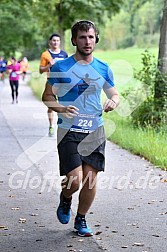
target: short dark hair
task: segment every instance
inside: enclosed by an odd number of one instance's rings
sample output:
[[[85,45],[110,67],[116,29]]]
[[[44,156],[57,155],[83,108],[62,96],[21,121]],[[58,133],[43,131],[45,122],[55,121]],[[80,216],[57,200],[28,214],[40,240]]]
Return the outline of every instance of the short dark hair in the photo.
[[[49,40],[52,40],[53,37],[59,37],[61,39],[60,35],[56,33],[53,33],[49,38]]]
[[[11,59],[15,61],[16,61],[16,58],[13,56],[11,56]]]
[[[82,31],[87,31],[91,28],[93,28],[95,32],[96,36],[98,33],[98,32],[95,25],[92,21],[86,20],[81,20],[79,21],[72,26],[71,30],[72,38],[76,38],[77,36],[77,34],[79,30]]]

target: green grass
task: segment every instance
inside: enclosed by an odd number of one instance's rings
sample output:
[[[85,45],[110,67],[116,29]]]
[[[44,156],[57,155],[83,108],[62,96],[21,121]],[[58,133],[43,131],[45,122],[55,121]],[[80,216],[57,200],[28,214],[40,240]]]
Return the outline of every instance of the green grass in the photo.
[[[132,125],[129,117],[124,118],[119,116],[117,113],[113,112],[113,113],[104,114],[105,126],[107,133],[108,139],[122,147],[130,151],[135,154],[139,155],[145,158],[150,161],[154,165],[163,169],[167,169],[167,135],[164,129],[157,133],[154,129],[148,128],[144,130],[140,128],[134,128]],[[130,48],[124,50],[110,51],[95,51],[94,56],[108,63],[111,67],[114,73],[115,81],[118,91],[121,93],[124,89],[135,86],[136,82],[133,77],[134,69],[141,69],[141,55],[146,49]],[[44,89],[46,78],[45,74],[40,75],[38,72],[39,66],[39,61],[30,62],[30,69],[32,73],[32,77],[30,83],[30,85],[38,99],[41,99],[41,95]],[[158,53],[158,48],[152,48],[148,50],[157,57]]]
[[[110,51],[95,51],[94,55],[98,58],[106,62],[110,65],[113,61],[121,60],[125,60],[126,61],[134,68],[139,69],[141,66],[141,54],[147,49],[139,48],[134,48],[136,47],[132,48],[123,49]],[[149,48],[148,51],[157,57],[158,55],[158,48]]]
[[[31,71],[31,79],[29,83],[30,87],[32,88],[33,92],[38,99],[41,100],[42,93],[44,89],[46,81],[46,75],[45,73],[41,74],[39,72],[39,62],[40,61],[37,60],[29,62],[29,71]]]
[[[167,135],[165,131],[161,131],[157,132],[157,131],[149,127],[145,129],[139,128],[141,127],[135,128],[131,123],[130,118],[122,118],[115,113],[117,112],[112,112],[114,113],[109,113],[104,115],[105,129],[107,133],[108,139],[133,153],[141,156],[148,160],[153,164],[158,167],[165,169],[167,168]],[[115,125],[115,132],[111,132],[111,130],[112,129],[105,126],[107,125],[111,125],[114,123]],[[111,135],[110,132],[112,133]]]

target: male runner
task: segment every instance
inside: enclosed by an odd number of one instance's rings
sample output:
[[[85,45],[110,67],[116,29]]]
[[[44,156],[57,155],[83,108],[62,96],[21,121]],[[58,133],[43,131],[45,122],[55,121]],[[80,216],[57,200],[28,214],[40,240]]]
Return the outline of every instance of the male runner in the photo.
[[[50,69],[55,62],[59,60],[62,60],[68,57],[67,53],[64,51],[60,49],[61,40],[60,35],[59,35],[55,33],[51,35],[49,39],[49,49],[42,53],[40,61],[40,64],[39,71],[41,74],[45,72],[49,72],[50,70]],[[47,113],[48,114],[49,126],[49,136],[54,136],[54,113],[49,107]]]
[[[112,71],[107,64],[94,57],[92,53],[99,40],[99,36],[95,25],[91,21],[83,20],[76,23],[72,28],[72,44],[77,47],[75,54],[64,60],[53,65],[51,69],[52,74],[48,80],[43,94],[42,99],[46,106],[58,113],[58,150],[60,165],[60,175],[65,177],[62,181],[62,188],[60,196],[60,203],[57,210],[57,217],[62,224],[66,224],[70,221],[71,211],[72,195],[80,189],[79,195],[77,212],[74,224],[74,228],[79,236],[89,236],[93,235],[93,231],[88,225],[85,217],[93,202],[96,192],[96,180],[98,172],[104,171],[105,153],[105,140],[102,113],[112,111],[119,105],[119,96],[114,84]],[[106,93],[107,99],[102,106],[100,100],[102,90]],[[53,97],[58,97],[58,101]]]

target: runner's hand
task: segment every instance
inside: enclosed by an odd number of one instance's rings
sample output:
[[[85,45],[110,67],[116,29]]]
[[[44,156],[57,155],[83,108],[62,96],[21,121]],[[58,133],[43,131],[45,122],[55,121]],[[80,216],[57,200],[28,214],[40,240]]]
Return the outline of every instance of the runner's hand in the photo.
[[[79,109],[77,107],[70,105],[66,107],[65,108],[65,113],[64,111],[63,116],[70,119],[78,115],[79,113],[78,114]]]
[[[104,112],[108,112],[114,110],[117,106],[116,102],[115,101],[111,99],[107,99],[104,104],[103,107]]]

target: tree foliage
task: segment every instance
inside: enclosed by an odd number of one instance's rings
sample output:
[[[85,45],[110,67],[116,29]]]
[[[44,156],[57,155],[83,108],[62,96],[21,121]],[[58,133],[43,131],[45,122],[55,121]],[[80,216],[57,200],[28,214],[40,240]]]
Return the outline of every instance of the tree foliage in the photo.
[[[31,11],[30,12],[31,1],[27,1],[23,0],[19,1],[16,0],[10,1],[9,0],[5,1],[2,0],[0,4],[0,14],[1,18],[0,23],[1,31],[0,36],[1,46],[0,50],[7,56],[8,56],[15,53],[18,49],[21,50],[25,47],[29,47],[33,45],[35,38],[35,33],[37,28],[34,21],[34,18]]]
[[[123,2],[123,0],[74,0],[51,0],[49,3],[42,0],[37,0],[35,3],[35,12],[39,19],[39,22],[42,28],[44,36],[48,36],[50,32],[56,29],[62,37],[63,40],[64,36],[64,32],[68,29],[70,29],[74,22],[80,20],[86,19],[88,20],[90,19],[98,23],[104,23],[104,15],[105,11],[110,19],[112,15],[119,11]],[[45,12],[47,8],[47,13]],[[48,15],[48,11],[49,13],[51,15]]]
[[[142,48],[154,47],[158,47],[159,35],[159,31],[162,14],[163,6],[163,0],[132,1],[130,0],[125,3],[122,8],[120,12],[113,17],[112,20],[107,21],[107,25],[105,29],[105,34],[111,34],[110,39],[107,35],[104,39],[107,40],[107,45],[112,45],[108,48],[116,49],[129,47],[135,45]]]

